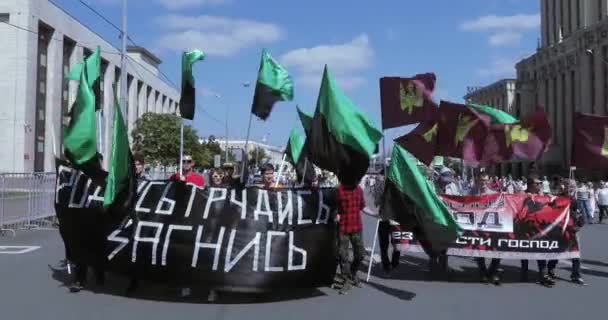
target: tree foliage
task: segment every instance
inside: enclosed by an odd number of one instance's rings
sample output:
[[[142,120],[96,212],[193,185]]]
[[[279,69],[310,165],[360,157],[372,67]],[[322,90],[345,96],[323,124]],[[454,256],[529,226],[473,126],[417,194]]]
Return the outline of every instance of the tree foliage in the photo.
[[[165,166],[178,166],[180,147],[180,128],[183,120],[178,116],[171,114],[146,113],[135,123],[135,127],[132,132],[133,146],[133,152],[144,155],[147,164]],[[184,128],[184,154],[191,154],[198,167],[207,167],[211,165],[213,161],[213,155],[218,153],[219,145],[216,143],[210,143],[200,144],[196,130],[187,125]]]
[[[269,155],[267,154],[265,149],[260,147],[256,147],[250,151],[248,157],[249,161],[249,165],[255,165],[257,164],[259,166],[269,161]]]

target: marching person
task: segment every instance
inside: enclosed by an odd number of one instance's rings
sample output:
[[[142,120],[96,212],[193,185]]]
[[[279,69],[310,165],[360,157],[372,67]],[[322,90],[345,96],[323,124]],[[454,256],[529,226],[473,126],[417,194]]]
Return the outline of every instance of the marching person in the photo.
[[[262,177],[261,185],[259,185],[260,188],[267,189],[271,189],[280,188],[284,187],[280,184],[276,184],[275,182],[274,173],[274,167],[271,163],[267,163],[263,165],[260,169]]]
[[[577,203],[577,207],[583,215],[586,224],[593,224],[593,218],[591,215],[591,207],[590,198],[591,194],[588,187],[585,183],[581,181],[576,189],[575,194],[575,198]]]
[[[362,234],[362,222],[361,211],[366,206],[362,189],[357,184],[353,185],[340,184],[338,187],[338,208],[339,230],[339,245],[340,267],[344,284],[339,294],[347,294],[353,284],[355,287],[361,287],[361,282],[357,275],[357,272],[362,261],[365,250],[363,245]],[[349,263],[349,245],[352,245],[353,251],[353,261]]]
[[[219,168],[214,168],[211,170],[210,177],[210,187],[219,188],[223,188],[228,186],[228,183],[225,176],[223,169]]]
[[[231,162],[227,162],[222,165],[223,173],[224,177],[223,178],[223,184],[225,187],[232,188],[236,187],[236,179],[234,179],[234,175],[235,167],[233,163]]]
[[[204,178],[200,175],[194,171],[195,162],[191,155],[184,155],[182,161],[183,173],[176,173],[171,176],[169,180],[180,181],[184,181],[187,183],[191,183],[199,187],[204,187],[205,183]]]
[[[486,265],[486,259],[481,257],[475,259],[478,265],[478,269],[480,274],[480,281],[483,283],[487,283],[491,280],[496,286],[501,285],[501,280],[498,272],[500,265],[501,259],[496,258],[492,258],[488,267]],[[478,175],[476,183],[470,195],[484,195],[495,194],[496,192],[489,188],[490,179],[488,173],[483,172]]]
[[[603,220],[604,216],[608,216],[608,183],[606,182],[601,182],[600,187],[597,191],[596,195],[598,207],[599,207],[599,214],[598,212],[599,223],[601,224]]]

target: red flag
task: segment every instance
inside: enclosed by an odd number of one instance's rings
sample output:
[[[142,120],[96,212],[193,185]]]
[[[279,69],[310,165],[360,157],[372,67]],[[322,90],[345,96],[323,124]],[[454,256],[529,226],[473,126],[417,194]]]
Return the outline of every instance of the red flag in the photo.
[[[432,95],[435,87],[436,77],[434,73],[426,73],[417,75],[412,78],[388,77],[384,77],[380,79],[381,110],[382,112],[382,125],[383,129],[388,129],[421,122],[430,121],[434,119],[437,111],[437,105],[432,99]]]
[[[469,165],[479,165],[483,155],[484,147],[486,138],[490,129],[490,117],[484,114],[479,113],[473,109],[465,105],[441,101],[439,110],[438,123],[439,127],[437,141],[436,155],[454,157],[463,159]]]
[[[411,132],[395,140],[394,141],[409,152],[420,161],[427,165],[431,163],[435,155],[438,129],[438,123],[435,121],[428,121],[420,124]]]
[[[571,165],[582,168],[594,170],[599,169],[603,170],[608,169],[608,117],[579,113],[575,113],[573,124],[574,124],[573,141],[571,161]]]

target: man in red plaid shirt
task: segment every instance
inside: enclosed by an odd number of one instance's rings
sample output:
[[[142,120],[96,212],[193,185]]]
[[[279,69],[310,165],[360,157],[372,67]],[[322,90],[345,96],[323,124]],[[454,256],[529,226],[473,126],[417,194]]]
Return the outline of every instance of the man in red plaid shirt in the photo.
[[[362,222],[361,211],[366,206],[362,189],[358,185],[350,186],[342,184],[338,188],[338,204],[339,226],[339,244],[340,264],[344,285],[340,291],[340,294],[346,294],[351,287],[351,283],[358,287],[362,286],[357,276],[357,272],[363,259],[364,249],[362,238]],[[351,244],[353,249],[353,261],[349,264],[349,244]]]

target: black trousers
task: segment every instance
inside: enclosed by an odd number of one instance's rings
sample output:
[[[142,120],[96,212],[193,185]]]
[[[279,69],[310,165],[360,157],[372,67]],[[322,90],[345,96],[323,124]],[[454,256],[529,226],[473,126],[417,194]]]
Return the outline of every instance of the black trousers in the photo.
[[[605,206],[599,205],[599,222],[603,222],[602,221],[604,217],[608,217],[608,206]]]
[[[380,250],[381,259],[384,270],[387,271],[391,269],[391,268],[395,268],[399,265],[400,253],[394,245],[393,250],[391,257],[389,257],[388,250],[389,246],[391,242],[391,228],[390,221],[386,220],[382,220],[379,224],[378,231],[378,235]]]
[[[572,261],[571,278],[576,279],[581,277],[580,271],[581,269],[581,262],[579,258],[572,259]],[[549,271],[553,271],[555,270],[558,263],[558,260],[549,260],[548,263],[548,269]]]
[[[537,260],[538,270],[539,274],[540,272],[541,277],[545,275],[547,272],[547,260]],[[529,260],[521,260],[521,271],[524,275],[525,274],[529,271]]]
[[[482,276],[492,277],[496,275],[499,267],[500,265],[501,259],[499,259],[495,258],[491,259],[490,265],[486,268],[486,259],[484,258],[478,258],[474,259],[476,260],[481,277]]]

